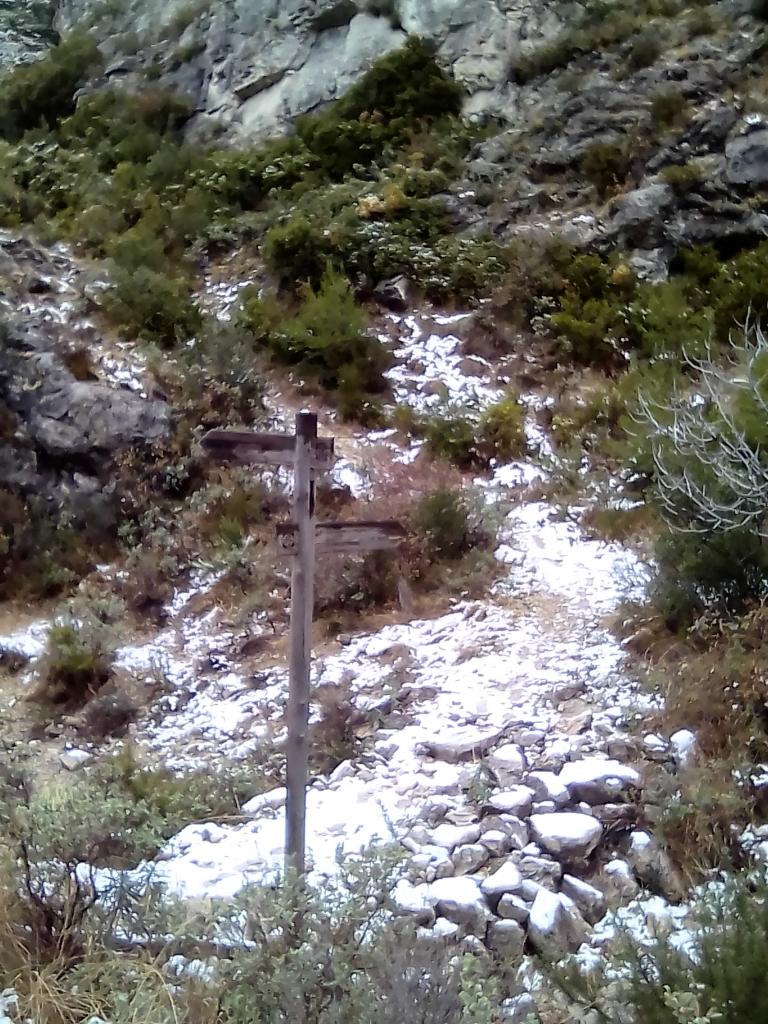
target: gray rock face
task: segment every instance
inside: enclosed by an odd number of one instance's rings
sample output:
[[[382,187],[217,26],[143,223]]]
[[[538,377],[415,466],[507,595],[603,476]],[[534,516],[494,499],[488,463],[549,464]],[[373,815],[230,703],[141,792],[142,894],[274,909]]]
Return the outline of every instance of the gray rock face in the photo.
[[[230,4],[210,4],[191,21],[178,41],[198,53],[179,68],[167,67],[167,82],[189,93],[203,119],[213,117],[229,126],[232,138],[252,138],[284,130],[295,116],[310,112],[343,94],[376,59],[402,46],[409,34],[419,35],[435,47],[439,62],[468,90],[467,114],[497,114],[509,101],[508,71],[510,55],[531,48],[556,35],[563,23],[554,10],[528,0],[393,0],[391,14],[380,16],[367,0],[238,0]],[[89,16],[97,16],[96,31],[108,51],[120,32],[141,32],[157,39],[158,54],[176,44],[181,23],[177,23],[175,39],[169,27],[188,0],[125,0],[118,11],[105,15],[98,0],[61,0],[57,25],[66,30]]]
[[[727,180],[734,184],[763,185],[768,182],[768,128],[762,127],[745,135],[738,136],[727,143],[725,153],[727,161],[726,176]]]

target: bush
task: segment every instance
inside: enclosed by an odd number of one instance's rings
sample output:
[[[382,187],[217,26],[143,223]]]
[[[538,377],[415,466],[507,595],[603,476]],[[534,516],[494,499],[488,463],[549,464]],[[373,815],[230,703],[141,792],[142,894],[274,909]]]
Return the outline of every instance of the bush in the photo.
[[[680,121],[687,110],[687,105],[684,95],[679,90],[664,90],[656,93],[652,96],[650,105],[652,124],[657,128],[666,128]]]
[[[627,67],[629,71],[638,71],[654,63],[660,56],[662,49],[658,26],[644,31],[635,39],[630,48],[627,58]]]
[[[481,416],[478,428],[478,449],[488,459],[494,458],[500,461],[509,461],[523,455],[525,451],[525,409],[515,392],[510,392],[488,407]]]
[[[459,491],[439,490],[426,495],[418,502],[414,515],[414,527],[425,539],[432,556],[441,559],[457,559],[470,550],[474,541],[469,512],[465,496]]]
[[[298,135],[307,148],[317,157],[324,171],[330,178],[340,180],[357,164],[368,165],[382,155],[386,147],[397,147],[406,143],[409,133],[424,121],[436,120],[460,114],[462,91],[458,84],[446,76],[436,63],[433,54],[424,42],[411,37],[402,49],[380,59],[345,95],[322,114],[300,119],[297,124]]]
[[[320,283],[331,253],[330,243],[324,232],[304,215],[292,215],[288,220],[271,228],[265,237],[263,250],[265,259],[269,268],[278,275],[282,283],[295,287],[303,281],[317,287]]]
[[[605,197],[610,191],[622,185],[625,181],[630,169],[630,160],[628,150],[626,146],[617,142],[605,142],[597,141],[589,145],[582,156],[580,163],[581,172],[594,186],[601,197]]]
[[[683,196],[705,183],[706,175],[701,165],[692,162],[684,165],[671,165],[664,168],[661,173],[662,180],[674,190],[677,195]]]
[[[117,266],[112,274],[113,287],[106,295],[105,308],[121,330],[142,340],[157,343],[166,349],[191,338],[201,329],[203,322],[202,314],[192,299],[189,288],[183,280],[144,266],[132,271]]]
[[[302,302],[292,319],[284,317],[280,322],[276,307],[259,299],[246,288],[243,293],[241,321],[280,363],[297,366],[314,377],[321,386],[332,392],[345,416],[371,418],[372,396],[383,393],[387,385],[383,373],[392,359],[381,343],[366,330],[367,320],[364,308],[358,304],[346,277],[326,266],[318,290],[306,285],[302,291]]]
[[[55,622],[50,629],[33,697],[42,703],[62,708],[75,708],[85,703],[102,688],[111,676],[116,644],[115,629],[109,624],[87,609],[82,617],[69,614]]]
[[[768,1018],[768,991],[762,981],[768,968],[768,888],[764,880],[744,873],[711,883],[702,889],[694,902],[692,923],[684,944],[671,939],[668,928],[648,943],[640,944],[636,937],[624,931],[619,949],[610,966],[610,976],[620,980],[610,988],[614,999],[606,999],[605,976],[569,970],[564,981],[565,991],[574,998],[600,1008],[602,1017],[611,1024],[625,1020],[627,1008],[644,1024],[678,1024],[682,1021],[728,1024],[746,1024]]]
[[[0,109],[0,135],[11,140],[18,140],[25,132],[41,127],[50,129],[75,110],[75,93],[93,75],[99,72],[103,62],[95,40],[88,34],[73,34],[55,47],[43,58],[33,63],[22,65],[4,76],[0,82],[3,103]]]
[[[760,600],[768,591],[768,552],[757,530],[741,529],[706,534],[665,531],[659,536],[655,546],[656,573],[651,584],[651,599],[671,629],[676,630],[689,626],[697,616],[711,608],[728,615],[742,611],[753,601]]]
[[[477,429],[476,420],[461,406],[449,406],[438,411],[416,419],[414,426],[415,433],[424,438],[431,454],[434,458],[443,459],[461,468],[469,468],[478,463],[479,457],[477,446]]]

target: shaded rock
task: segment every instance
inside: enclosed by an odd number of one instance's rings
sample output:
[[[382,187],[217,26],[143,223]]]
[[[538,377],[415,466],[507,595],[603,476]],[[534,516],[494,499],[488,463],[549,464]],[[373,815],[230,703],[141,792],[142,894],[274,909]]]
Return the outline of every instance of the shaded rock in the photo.
[[[531,908],[528,923],[528,936],[535,949],[548,959],[558,960],[575,951],[589,936],[590,928],[579,913],[573,901],[563,894],[552,893],[542,889],[538,892]]]
[[[412,918],[421,926],[430,927],[435,924],[436,916],[435,907],[437,900],[430,892],[429,887],[423,884],[414,886],[401,879],[396,885],[392,894],[394,903],[401,913]]]
[[[524,878],[553,889],[563,874],[560,864],[550,858],[529,854],[520,859],[518,866]]]
[[[456,825],[445,823],[435,828],[430,834],[429,842],[435,846],[441,847],[451,852],[458,846],[473,844],[479,839],[481,832],[479,824],[461,825]]]
[[[527,921],[529,914],[529,908],[524,899],[520,896],[514,893],[506,893],[502,895],[496,908],[496,913],[502,918],[515,920],[519,923],[523,924]]]
[[[488,756],[487,763],[502,785],[518,782],[526,768],[526,759],[522,750],[517,744],[509,743],[503,745],[495,750]]]
[[[455,733],[442,734],[439,740],[431,741],[423,744],[420,749],[429,756],[433,758],[455,764],[466,760],[473,760],[486,754],[498,741],[502,734],[502,730],[468,727],[455,730]]]
[[[546,852],[565,860],[582,860],[588,857],[600,841],[603,831],[602,825],[593,816],[574,812],[559,812],[548,814],[535,814],[529,819],[533,838]]]
[[[83,714],[83,722],[85,731],[94,739],[103,739],[107,737],[121,737],[125,735],[129,726],[135,719],[138,713],[138,709],[135,703],[127,694],[122,693],[97,695],[89,702]]]
[[[483,808],[503,813],[509,813],[521,818],[527,816],[530,812],[535,792],[528,786],[519,785],[493,794],[486,802]]]
[[[606,898],[603,892],[573,875],[565,874],[562,879],[560,891],[572,900],[588,923],[594,924],[604,916],[607,908]]]
[[[518,893],[521,888],[523,879],[520,870],[511,860],[506,860],[494,873],[487,876],[481,883],[480,887],[482,892],[488,897],[499,897],[506,893]]]
[[[618,858],[605,863],[596,879],[601,889],[605,894],[610,906],[617,907],[627,903],[638,895],[640,888],[630,865],[624,860]]]
[[[571,795],[567,786],[560,777],[549,771],[534,771],[529,774],[525,780],[528,787],[533,790],[535,799],[539,801],[550,800],[558,807],[562,807],[570,803]]]
[[[72,748],[62,752],[59,759],[62,766],[71,771],[81,767],[93,760],[93,754],[87,751],[80,749]]]
[[[484,937],[490,915],[479,885],[475,880],[467,877],[439,879],[429,887],[429,896],[435,900],[438,914],[461,926],[464,932]]]
[[[493,921],[488,925],[486,936],[486,943],[490,949],[507,957],[517,958],[522,956],[526,938],[526,932],[517,921],[510,919]]]
[[[479,841],[488,851],[492,857],[501,857],[508,853],[512,848],[512,840],[508,834],[500,830],[490,830],[481,834]]]
[[[454,866],[455,874],[460,875],[473,873],[488,862],[490,855],[488,848],[481,844],[469,844],[455,848],[451,856],[451,860]]]
[[[559,779],[566,787],[572,799],[585,801],[590,804],[612,802],[616,797],[630,788],[639,787],[641,783],[640,775],[633,769],[614,760],[589,757],[565,764],[559,775]]]
[[[502,1009],[502,1018],[505,1024],[536,1024],[540,1019],[536,1002],[530,993],[524,992],[504,1002]]]
[[[726,144],[725,153],[727,162],[726,177],[731,184],[744,184],[759,186],[768,183],[768,128],[763,127],[732,139]]]
[[[641,882],[648,888],[663,895],[671,900],[681,900],[685,897],[687,889],[681,876],[669,856],[650,833],[643,831],[634,831],[631,836],[627,858]]]

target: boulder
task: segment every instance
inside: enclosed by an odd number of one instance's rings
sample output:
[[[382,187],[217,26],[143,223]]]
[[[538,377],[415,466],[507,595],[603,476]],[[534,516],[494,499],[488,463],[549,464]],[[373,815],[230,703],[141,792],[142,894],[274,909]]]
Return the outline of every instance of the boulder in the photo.
[[[469,760],[474,760],[486,754],[498,742],[503,732],[496,728],[463,727],[452,732],[441,734],[440,738],[433,741],[429,741],[421,745],[421,751],[431,757],[454,764]]]
[[[412,918],[419,926],[430,927],[435,924],[436,916],[435,907],[437,900],[430,892],[429,887],[423,884],[414,886],[402,879],[397,884],[392,893],[394,904],[402,914]]]
[[[473,844],[479,839],[481,832],[479,824],[455,825],[448,823],[442,823],[430,833],[429,841],[431,845],[446,849],[449,853],[459,846]]]
[[[499,830],[490,830],[481,834],[479,842],[488,850],[491,857],[501,857],[508,853],[512,848],[512,841],[510,837],[506,832]]]
[[[612,229],[627,243],[651,248],[662,238],[665,218],[668,211],[676,205],[676,197],[670,186],[662,183],[655,183],[628,193],[617,205],[611,224]]]
[[[561,886],[561,892],[572,900],[588,923],[595,924],[604,916],[607,908],[606,898],[603,892],[588,883],[569,874],[565,874],[562,879]]]
[[[480,885],[481,890],[488,898],[499,897],[507,893],[518,893],[521,888],[523,879],[520,870],[511,860],[506,860],[494,873],[487,876]]]
[[[496,908],[496,912],[500,918],[515,920],[522,925],[528,920],[529,912],[529,908],[524,899],[520,896],[514,893],[506,893],[502,895]]]
[[[640,787],[641,779],[637,771],[615,760],[596,757],[587,757],[578,761],[566,763],[559,774],[559,781],[566,787],[571,799],[578,801],[583,800],[590,804],[600,804],[609,803],[628,789]]]
[[[546,958],[555,961],[559,960],[578,949],[580,945],[588,939],[590,930],[586,922],[581,916],[572,900],[561,893],[553,893],[541,888],[537,894],[530,911],[528,923],[528,936],[534,948]]]
[[[757,129],[731,139],[725,147],[727,181],[733,184],[741,184],[760,187],[768,183],[768,128],[762,126]]]
[[[603,826],[591,815],[574,812],[557,812],[548,814],[535,814],[530,817],[530,824],[533,838],[543,850],[562,860],[584,860],[593,852],[602,837]]]
[[[534,796],[534,792],[529,786],[517,785],[493,794],[486,802],[485,809],[502,813],[512,814],[518,817],[526,817],[530,812]]]
[[[564,807],[570,802],[571,796],[568,788],[560,777],[553,772],[547,771],[533,771],[526,777],[526,785],[532,790],[537,801],[551,800],[558,807]]]
[[[502,785],[519,782],[526,768],[526,760],[522,748],[516,744],[508,743],[499,747],[488,756],[487,763]]]
[[[490,857],[488,847],[478,843],[456,847],[451,855],[455,875],[461,875],[473,873],[486,864]]]
[[[518,958],[522,956],[525,944],[526,936],[525,931],[517,921],[511,919],[492,921],[488,926],[486,937],[486,943],[490,949],[508,958]]]
[[[483,894],[477,881],[468,877],[438,879],[429,886],[429,899],[435,901],[437,913],[455,924],[460,925],[465,934],[484,936],[490,915]]]
[[[668,899],[678,901],[685,897],[687,888],[679,872],[668,855],[651,834],[642,830],[637,830],[631,833],[629,848],[627,852],[627,859],[642,883],[652,891],[660,893]]]

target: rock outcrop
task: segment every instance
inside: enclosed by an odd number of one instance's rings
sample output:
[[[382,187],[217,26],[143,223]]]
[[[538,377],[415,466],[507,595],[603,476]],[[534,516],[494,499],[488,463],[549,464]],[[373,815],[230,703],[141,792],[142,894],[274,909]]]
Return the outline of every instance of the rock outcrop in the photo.
[[[232,139],[253,139],[287,129],[296,116],[310,112],[343,94],[377,58],[402,46],[409,34],[421,36],[436,48],[438,60],[467,90],[466,114],[482,116],[503,112],[516,88],[508,82],[510,62],[517,53],[555,36],[563,24],[557,4],[518,0],[241,0],[230,4],[190,4],[184,1],[127,0],[116,13],[100,18],[98,0],[62,0],[57,21],[63,32],[93,17],[105,51],[114,58],[105,71],[108,79],[120,80],[135,73],[142,64],[160,61],[164,82],[187,94],[198,112],[198,124],[212,118],[226,126]],[[125,56],[125,34],[129,32],[147,41],[138,56]]]

